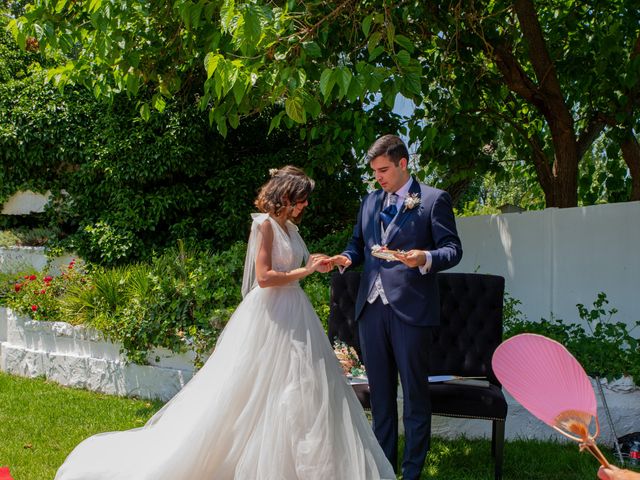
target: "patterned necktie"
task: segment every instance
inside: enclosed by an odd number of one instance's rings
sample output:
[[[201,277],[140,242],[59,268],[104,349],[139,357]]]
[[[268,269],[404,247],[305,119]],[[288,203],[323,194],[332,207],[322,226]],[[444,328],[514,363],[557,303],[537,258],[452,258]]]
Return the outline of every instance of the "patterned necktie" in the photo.
[[[384,229],[386,230],[393,219],[396,215],[398,210],[396,205],[398,196],[395,193],[388,196],[388,204],[380,213],[381,220],[383,224]]]

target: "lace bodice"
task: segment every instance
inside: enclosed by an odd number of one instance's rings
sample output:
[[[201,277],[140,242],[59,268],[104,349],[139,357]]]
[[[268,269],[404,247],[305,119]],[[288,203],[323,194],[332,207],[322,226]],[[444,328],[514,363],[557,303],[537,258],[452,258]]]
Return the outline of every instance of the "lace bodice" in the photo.
[[[255,279],[255,263],[261,240],[260,225],[265,221],[270,221],[272,225],[274,234],[272,250],[272,269],[278,271],[289,271],[299,267],[309,254],[305,244],[298,231],[298,227],[289,220],[286,225],[287,232],[273,219],[267,214],[252,214],[253,220],[245,261],[245,267],[243,280],[242,293],[244,297],[257,283]]]

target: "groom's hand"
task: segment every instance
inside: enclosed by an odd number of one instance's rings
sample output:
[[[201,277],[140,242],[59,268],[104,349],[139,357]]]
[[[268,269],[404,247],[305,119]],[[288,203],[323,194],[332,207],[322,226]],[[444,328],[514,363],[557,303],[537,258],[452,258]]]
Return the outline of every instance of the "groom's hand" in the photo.
[[[331,265],[331,269],[335,266],[342,267],[342,269],[341,270],[351,265],[351,261],[347,256],[343,255],[335,255],[333,256],[328,258],[327,262]]]
[[[415,249],[402,253],[395,253],[394,256],[400,261],[408,267],[413,268],[423,266],[426,262],[426,255],[424,251]]]

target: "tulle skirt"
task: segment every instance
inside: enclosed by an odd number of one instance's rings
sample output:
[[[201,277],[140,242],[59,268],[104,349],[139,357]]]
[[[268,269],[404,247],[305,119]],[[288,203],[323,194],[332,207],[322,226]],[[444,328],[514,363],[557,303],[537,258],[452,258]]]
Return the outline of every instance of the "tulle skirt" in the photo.
[[[297,283],[284,287],[254,288],[243,300],[225,328],[211,357],[193,379],[143,427],[127,431],[98,434],[80,443],[68,457],[57,473],[55,480],[296,480],[359,480],[396,479],[393,470],[378,444],[359,402],[344,377],[329,342],[307,297]]]

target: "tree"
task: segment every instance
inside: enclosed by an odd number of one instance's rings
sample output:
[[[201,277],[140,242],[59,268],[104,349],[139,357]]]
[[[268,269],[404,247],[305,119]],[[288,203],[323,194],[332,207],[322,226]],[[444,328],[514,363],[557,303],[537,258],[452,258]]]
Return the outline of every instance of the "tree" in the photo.
[[[422,47],[434,67],[427,71],[434,86],[425,99],[426,118],[417,133],[434,139],[423,146],[427,154],[447,153],[451,126],[466,124],[465,133],[477,152],[488,144],[506,145],[500,156],[524,159],[534,167],[548,206],[570,207],[577,205],[579,165],[595,140],[605,132],[631,152],[625,155],[632,177],[640,166],[632,156],[635,149],[633,132],[637,130],[640,63],[638,57],[639,38],[637,28],[640,18],[636,2],[627,1],[575,3],[567,1],[537,2],[519,0],[512,2],[441,2],[430,9],[430,21],[437,34],[431,37],[431,44]],[[635,180],[630,199],[635,199],[640,193]],[[606,153],[617,157],[617,152],[611,149]]]
[[[454,173],[449,182],[463,186],[474,173],[501,169],[482,148],[493,144],[499,131],[507,147],[534,167],[548,206],[568,207],[577,205],[579,163],[594,140],[605,131],[620,146],[633,178],[633,199],[640,195],[640,157],[636,138],[640,63],[637,26],[640,16],[635,0],[599,0],[580,5],[570,0],[535,3],[531,0],[403,2],[346,0],[336,3],[322,0],[277,2],[221,0],[177,0],[172,3],[94,0],[88,2],[36,0],[24,15],[9,25],[19,43],[64,52],[70,62],[49,73],[55,83],[80,82],[101,96],[126,91],[135,96],[143,84],[153,88],[153,96],[139,108],[143,117],[149,117],[150,105],[161,111],[170,95],[198,94],[200,106],[223,135],[245,118],[275,104],[283,109],[271,119],[270,130],[282,124],[299,124],[301,137],[314,139],[325,138],[311,120],[320,120],[338,104],[354,106],[352,146],[359,154],[370,140],[359,133],[380,121],[388,126],[388,111],[400,93],[420,107],[406,129],[420,144],[421,162],[434,162]],[[334,129],[350,128],[339,122]]]
[[[201,109],[208,111],[210,121],[225,136],[230,126],[236,128],[241,120],[275,104],[281,107],[271,120],[270,131],[282,124],[306,124],[299,135],[310,140],[338,138],[344,130],[356,152],[362,152],[372,139],[368,131],[395,123],[389,113],[396,93],[419,98],[421,67],[403,48],[385,64],[376,65],[373,61],[384,53],[384,43],[408,46],[405,38],[391,34],[382,37],[385,15],[369,13],[370,6],[351,0],[334,6],[332,2],[278,3],[178,0],[174,2],[100,1],[85,2],[38,0],[28,7],[24,16],[12,20],[9,26],[20,46],[37,45],[41,51],[62,52],[68,61],[61,66],[49,71],[49,78],[58,85],[79,83],[92,90],[96,96],[111,96],[124,91],[133,96],[138,95],[143,84],[153,91],[148,102],[141,99],[140,112],[144,119],[149,117],[151,108],[163,111],[168,97],[198,98]],[[346,103],[354,111],[348,121],[350,125],[330,119],[334,131],[328,132],[308,119],[319,119],[321,125],[327,125],[326,117],[336,110],[343,110]],[[380,103],[367,92],[376,92],[385,90],[385,102]]]
[[[83,87],[69,85],[62,92],[43,82],[42,56],[36,52],[21,52],[5,31],[0,30],[0,202],[17,190],[52,191],[53,199],[43,219],[57,226],[65,237],[63,241],[86,259],[106,264],[113,264],[145,258],[175,243],[179,239],[220,250],[246,237],[257,189],[268,177],[268,169],[291,163],[299,165],[315,178],[317,187],[302,227],[307,238],[313,241],[351,225],[363,188],[357,163],[344,136],[350,131],[338,131],[333,124],[348,120],[354,113],[336,106],[314,125],[321,133],[327,129],[338,132],[335,143],[300,139],[296,131],[281,129],[266,135],[272,115],[269,111],[253,116],[223,138],[209,126],[192,99],[167,98],[164,112],[151,111],[147,122],[141,119],[135,106],[123,93],[114,95],[109,103],[96,98]],[[139,98],[151,98],[146,92],[140,90]]]

